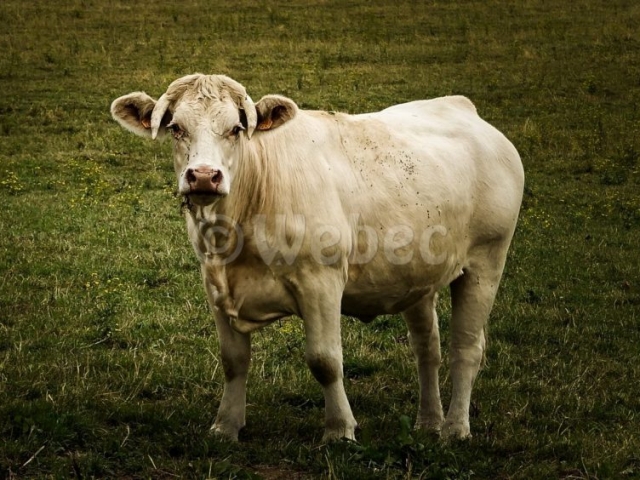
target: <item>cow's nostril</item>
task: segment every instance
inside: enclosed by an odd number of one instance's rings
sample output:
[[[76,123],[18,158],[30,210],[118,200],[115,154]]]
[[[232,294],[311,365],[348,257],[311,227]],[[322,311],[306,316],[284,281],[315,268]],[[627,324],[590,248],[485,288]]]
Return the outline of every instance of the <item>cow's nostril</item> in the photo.
[[[211,179],[212,183],[218,185],[216,184],[220,184],[222,181],[222,172],[218,170],[216,170]]]
[[[188,170],[187,168],[186,174],[185,174],[187,182],[191,183],[196,181],[196,176],[193,170],[194,169],[189,168]]]

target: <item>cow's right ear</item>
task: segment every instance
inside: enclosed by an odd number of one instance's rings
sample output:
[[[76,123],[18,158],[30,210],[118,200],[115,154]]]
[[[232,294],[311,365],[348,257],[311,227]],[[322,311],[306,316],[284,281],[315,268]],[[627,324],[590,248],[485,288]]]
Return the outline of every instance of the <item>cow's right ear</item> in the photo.
[[[151,124],[151,118],[156,102],[153,98],[143,92],[134,92],[118,98],[111,103],[111,113],[114,119],[122,126],[126,129],[140,136],[150,138],[152,137]],[[171,113],[167,111],[162,120],[160,126],[160,134],[164,132],[166,126],[171,120]]]

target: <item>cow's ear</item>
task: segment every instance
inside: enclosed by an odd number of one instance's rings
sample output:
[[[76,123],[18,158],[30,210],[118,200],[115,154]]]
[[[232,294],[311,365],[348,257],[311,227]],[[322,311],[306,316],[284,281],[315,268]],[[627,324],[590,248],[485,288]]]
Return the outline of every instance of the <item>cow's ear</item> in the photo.
[[[143,92],[134,92],[118,98],[111,103],[111,113],[114,119],[122,126],[126,129],[140,136],[151,138],[151,116],[157,101]],[[171,114],[167,111],[162,120],[160,131],[164,133],[166,125],[171,121]]]
[[[282,125],[288,121],[294,118],[297,113],[298,108],[294,101],[285,97],[277,95],[268,95],[261,98],[256,105],[258,120],[256,129],[260,131],[265,131],[274,129]]]

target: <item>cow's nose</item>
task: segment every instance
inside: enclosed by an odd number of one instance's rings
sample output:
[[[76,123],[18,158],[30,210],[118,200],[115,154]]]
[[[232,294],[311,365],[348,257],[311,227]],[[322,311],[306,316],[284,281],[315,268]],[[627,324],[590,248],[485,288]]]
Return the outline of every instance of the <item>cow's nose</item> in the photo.
[[[190,188],[190,193],[218,193],[218,188],[222,182],[223,176],[221,171],[219,170],[208,167],[199,167],[195,168],[188,168],[185,175]]]

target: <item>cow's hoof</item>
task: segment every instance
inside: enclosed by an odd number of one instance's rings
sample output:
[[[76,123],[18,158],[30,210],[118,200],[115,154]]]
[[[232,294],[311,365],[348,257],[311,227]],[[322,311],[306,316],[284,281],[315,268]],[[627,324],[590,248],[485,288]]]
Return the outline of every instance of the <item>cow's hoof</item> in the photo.
[[[223,425],[224,424],[215,424],[210,428],[210,433],[216,436],[217,438],[231,442],[238,442],[239,429]]]
[[[444,420],[439,416],[432,418],[418,418],[414,426],[415,430],[421,431],[438,436],[440,436]]]
[[[355,441],[355,436],[353,433],[349,434],[340,432],[325,432],[322,439],[322,443],[332,443],[344,440]]]
[[[322,440],[323,443],[328,443],[338,441],[345,439],[355,441],[355,430],[357,426],[352,427],[340,428],[326,428]]]
[[[441,438],[446,441],[464,440],[472,438],[469,425],[458,423],[453,423],[445,422],[442,428],[441,434]]]

